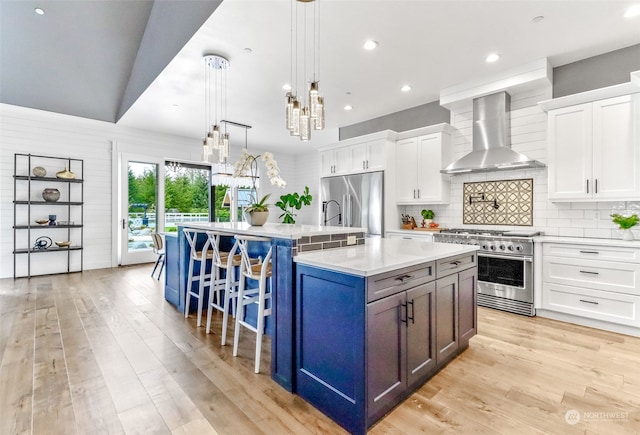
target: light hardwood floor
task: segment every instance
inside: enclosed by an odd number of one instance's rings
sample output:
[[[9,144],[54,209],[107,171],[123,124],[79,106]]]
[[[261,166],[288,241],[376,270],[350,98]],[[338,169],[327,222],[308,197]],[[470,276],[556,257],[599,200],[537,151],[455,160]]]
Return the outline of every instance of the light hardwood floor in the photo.
[[[253,374],[253,336],[244,333],[239,358],[231,356],[231,346],[220,347],[220,314],[215,315],[212,335],[195,326],[193,315],[187,320],[163,299],[162,285],[149,276],[149,265],[16,280],[0,279],[0,434],[97,434],[101,433],[248,434],[339,434],[345,431],[300,398],[283,390],[265,373]],[[631,434],[640,432],[640,339],[539,318],[530,318],[479,308],[479,334],[471,340],[470,348],[370,430],[370,434],[457,433],[517,434],[530,433],[573,434]],[[267,344],[261,367],[269,368],[269,353]],[[579,419],[567,423],[567,414]]]

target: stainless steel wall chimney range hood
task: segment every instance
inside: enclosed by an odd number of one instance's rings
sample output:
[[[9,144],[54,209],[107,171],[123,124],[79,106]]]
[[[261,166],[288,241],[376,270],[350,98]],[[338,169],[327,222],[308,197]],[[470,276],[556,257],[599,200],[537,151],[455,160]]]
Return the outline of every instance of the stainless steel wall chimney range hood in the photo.
[[[452,163],[441,172],[447,174],[456,174],[476,172],[482,172],[545,167],[543,163],[532,159],[511,149],[510,138],[510,95],[505,92],[497,93],[473,99],[473,151]]]

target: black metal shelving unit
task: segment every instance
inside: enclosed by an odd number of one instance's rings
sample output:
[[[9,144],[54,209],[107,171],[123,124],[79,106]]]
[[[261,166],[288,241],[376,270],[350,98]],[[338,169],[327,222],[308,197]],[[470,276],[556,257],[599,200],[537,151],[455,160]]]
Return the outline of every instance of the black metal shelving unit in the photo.
[[[79,159],[40,155],[16,153],[14,157],[14,220],[13,224],[14,240],[13,253],[14,257],[13,272],[14,278],[32,276],[31,254],[36,254],[56,252],[66,252],[66,271],[62,270],[58,273],[79,272],[83,270],[84,220],[84,161]],[[67,218],[66,222],[70,222],[72,211],[79,214],[79,222],[74,224],[54,225],[42,225],[35,223],[32,213],[34,209],[42,210],[45,206],[54,207],[59,211],[62,206]],[[64,232],[66,240],[79,240],[79,244],[66,247],[51,246],[45,249],[34,249],[34,234],[43,234],[50,231],[55,237]],[[51,168],[61,168],[62,166],[75,173],[76,178],[39,177],[31,174],[34,166],[45,166]],[[61,196],[65,200],[53,202],[33,199],[34,194],[43,191],[39,188],[50,187],[53,183],[61,187]],[[17,262],[20,255],[27,255],[27,274],[17,276]],[[78,252],[79,257],[79,268],[72,269],[71,257],[73,252]],[[18,242],[18,232],[26,231],[27,246]],[[71,188],[77,184],[78,188]],[[21,185],[26,184],[26,189]]]

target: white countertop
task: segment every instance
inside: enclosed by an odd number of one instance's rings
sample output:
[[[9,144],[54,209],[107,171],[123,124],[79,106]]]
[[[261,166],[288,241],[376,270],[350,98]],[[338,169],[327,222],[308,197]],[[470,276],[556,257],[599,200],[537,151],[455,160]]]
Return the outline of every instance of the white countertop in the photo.
[[[478,250],[478,246],[460,245],[428,242],[417,240],[378,238],[370,238],[362,245],[302,253],[300,253],[294,257],[294,262],[312,266],[360,276],[370,276],[432,261]]]
[[[267,237],[298,240],[302,237],[309,236],[338,234],[361,233],[366,233],[367,228],[351,227],[310,225],[292,224],[281,224],[267,223],[262,226],[251,226],[244,222],[238,222],[234,223],[226,222],[184,222],[176,224],[184,227],[214,231],[227,232],[231,234],[242,234]]]
[[[617,247],[640,248],[640,240],[626,241],[619,239],[588,238],[580,237],[553,236],[538,236],[533,238],[535,243],[553,243],[576,244],[583,245],[604,246]]]

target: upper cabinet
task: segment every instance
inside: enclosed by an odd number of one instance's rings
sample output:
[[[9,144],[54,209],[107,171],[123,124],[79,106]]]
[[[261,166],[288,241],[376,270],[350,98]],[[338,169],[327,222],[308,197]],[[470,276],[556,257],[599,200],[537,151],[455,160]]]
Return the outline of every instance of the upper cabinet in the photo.
[[[367,172],[379,171],[387,169],[388,160],[389,154],[392,149],[395,133],[390,131],[381,132],[367,135],[342,141],[338,143],[319,148],[321,165],[320,172],[320,177],[343,175]]]
[[[559,201],[573,201],[632,200],[640,199],[640,94],[632,94],[549,110],[548,115],[548,163],[549,199]]]
[[[451,162],[450,151],[450,135],[452,128],[447,124],[440,124],[424,129],[415,130],[414,133],[424,133],[419,135],[399,139],[396,143],[396,204],[445,204],[449,203],[450,184],[448,175],[441,174],[440,170],[447,166]],[[401,135],[404,136],[412,132],[406,132]]]

